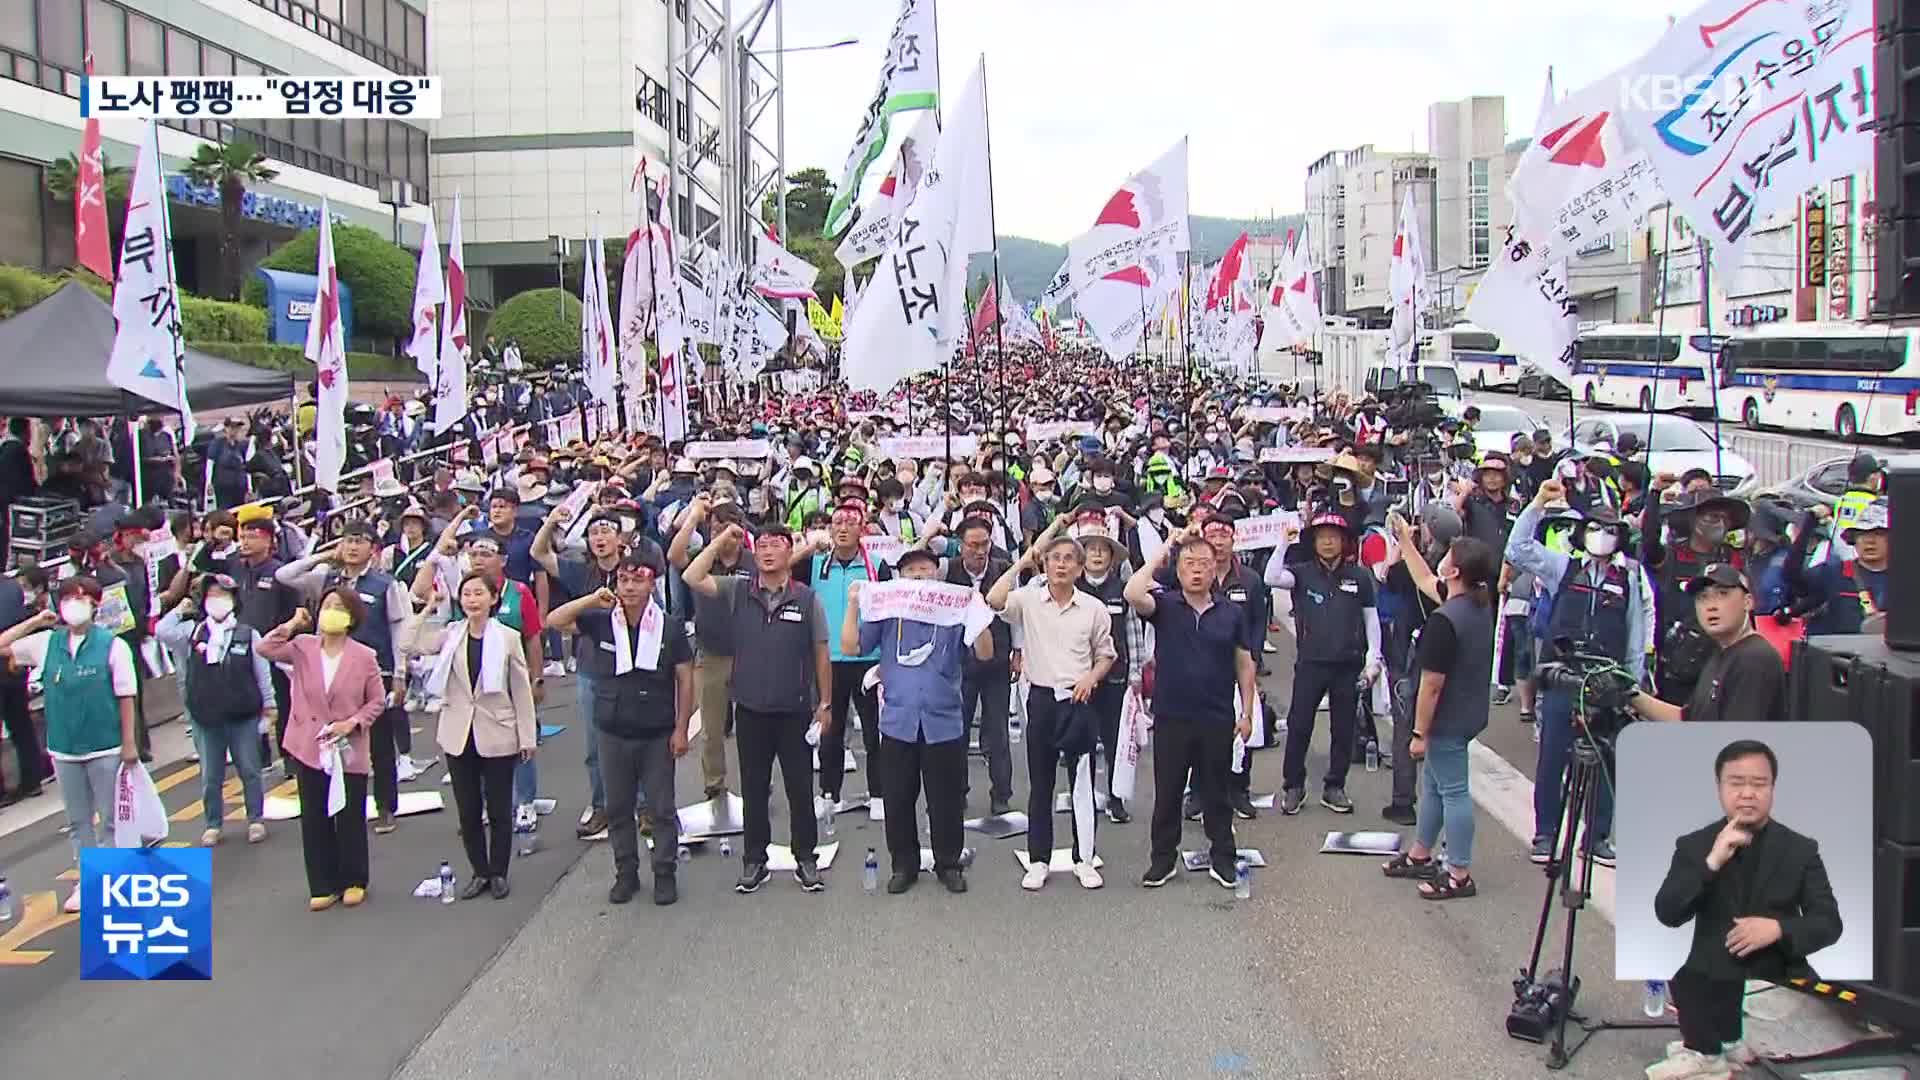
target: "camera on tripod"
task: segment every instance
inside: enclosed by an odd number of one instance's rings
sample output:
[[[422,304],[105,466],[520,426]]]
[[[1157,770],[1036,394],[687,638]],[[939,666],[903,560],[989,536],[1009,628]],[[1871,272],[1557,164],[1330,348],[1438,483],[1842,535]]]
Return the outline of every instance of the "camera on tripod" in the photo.
[[[1446,418],[1445,409],[1439,404],[1433,385],[1422,382],[1409,382],[1379,393],[1383,408],[1383,416],[1394,431],[1415,432],[1423,429],[1430,435]]]
[[[1538,667],[1535,676],[1541,690],[1560,690],[1572,695],[1586,731],[1595,738],[1611,742],[1622,728],[1637,718],[1629,703],[1639,688],[1637,678],[1613,658],[1562,639],[1556,642],[1555,659]]]

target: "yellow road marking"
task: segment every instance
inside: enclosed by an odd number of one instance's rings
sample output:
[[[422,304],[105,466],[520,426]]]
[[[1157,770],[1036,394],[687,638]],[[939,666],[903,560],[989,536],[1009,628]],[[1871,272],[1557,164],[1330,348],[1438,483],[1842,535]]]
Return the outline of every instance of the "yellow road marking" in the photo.
[[[200,776],[200,767],[196,764],[190,764],[186,767],[162,779],[155,780],[154,785],[156,792],[163,793]]]
[[[56,876],[56,880],[60,882],[77,882],[79,878],[77,867],[71,867]]]
[[[53,955],[51,950],[27,950],[19,947],[48,932],[79,920],[79,915],[62,912],[55,892],[41,892],[28,895],[25,899],[21,916],[16,925],[0,936],[0,967],[25,966],[37,965]]]
[[[170,822],[186,822],[202,815],[204,808],[201,800],[195,800],[169,817]],[[222,793],[223,804],[230,803],[243,796],[241,781],[236,777],[231,777],[226,780]]]

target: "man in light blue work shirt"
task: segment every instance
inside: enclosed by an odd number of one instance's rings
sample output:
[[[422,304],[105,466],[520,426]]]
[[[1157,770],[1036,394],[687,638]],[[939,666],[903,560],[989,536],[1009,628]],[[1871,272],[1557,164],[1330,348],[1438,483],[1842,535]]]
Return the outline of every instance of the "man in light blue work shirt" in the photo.
[[[961,690],[966,650],[971,644],[976,656],[990,655],[991,637],[985,632],[994,617],[975,589],[936,581],[938,560],[922,547],[905,551],[897,568],[904,581],[881,584],[858,582],[851,584],[841,631],[841,651],[851,654],[878,654],[877,672],[880,689],[880,742],[878,764],[884,796],[886,838],[892,869],[886,891],[898,895],[913,887],[920,869],[917,805],[920,788],[925,785],[935,875],[951,893],[967,891],[961,861],[967,761]],[[902,589],[935,593],[951,615],[940,623],[907,617],[864,617],[861,610],[883,611],[878,595],[869,597],[868,590],[896,595]]]

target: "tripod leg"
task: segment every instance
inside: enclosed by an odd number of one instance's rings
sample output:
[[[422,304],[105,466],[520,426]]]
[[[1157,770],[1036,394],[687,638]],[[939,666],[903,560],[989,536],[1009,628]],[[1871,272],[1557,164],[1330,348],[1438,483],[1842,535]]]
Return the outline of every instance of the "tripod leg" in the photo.
[[[1578,985],[1573,970],[1573,963],[1578,914],[1585,901],[1587,887],[1591,879],[1591,849],[1579,860],[1583,865],[1575,869],[1575,846],[1581,833],[1590,830],[1597,806],[1593,789],[1595,771],[1577,747],[1570,769],[1568,809],[1562,828],[1564,835],[1556,850],[1561,860],[1563,897],[1567,910],[1561,971],[1568,995],[1567,1006],[1558,1021],[1549,1056],[1549,1068],[1560,1069],[1571,1061],[1566,1045],[1566,1028],[1577,1002]],[[1576,886],[1575,873],[1581,874]]]

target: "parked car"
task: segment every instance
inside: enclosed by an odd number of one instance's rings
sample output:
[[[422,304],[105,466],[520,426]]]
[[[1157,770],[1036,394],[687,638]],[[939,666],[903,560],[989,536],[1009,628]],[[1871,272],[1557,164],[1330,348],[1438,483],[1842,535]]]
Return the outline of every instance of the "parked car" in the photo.
[[[1519,433],[1529,434],[1545,426],[1537,416],[1518,407],[1477,401],[1472,404],[1480,410],[1480,418],[1474,429],[1474,440],[1477,452],[1481,454],[1496,450],[1505,453],[1511,449],[1513,437]],[[1459,417],[1467,406],[1449,402],[1443,405],[1450,416]]]
[[[1805,510],[1822,504],[1832,510],[1847,486],[1847,472],[1852,459],[1851,453],[1825,459],[1776,486],[1769,489],[1767,493],[1779,495],[1792,503],[1796,509]]]
[[[1751,463],[1725,444],[1716,445],[1712,433],[1691,419],[1668,413],[1588,416],[1578,420],[1564,437],[1564,443],[1586,453],[1609,453],[1622,433],[1633,432],[1646,448],[1641,459],[1653,474],[1664,472],[1679,475],[1698,467],[1714,475],[1717,490],[1742,497],[1752,495],[1758,487],[1757,473]]]
[[[1563,382],[1529,368],[1521,375],[1518,386],[1518,392],[1522,397],[1561,401],[1571,399],[1571,391]]]

